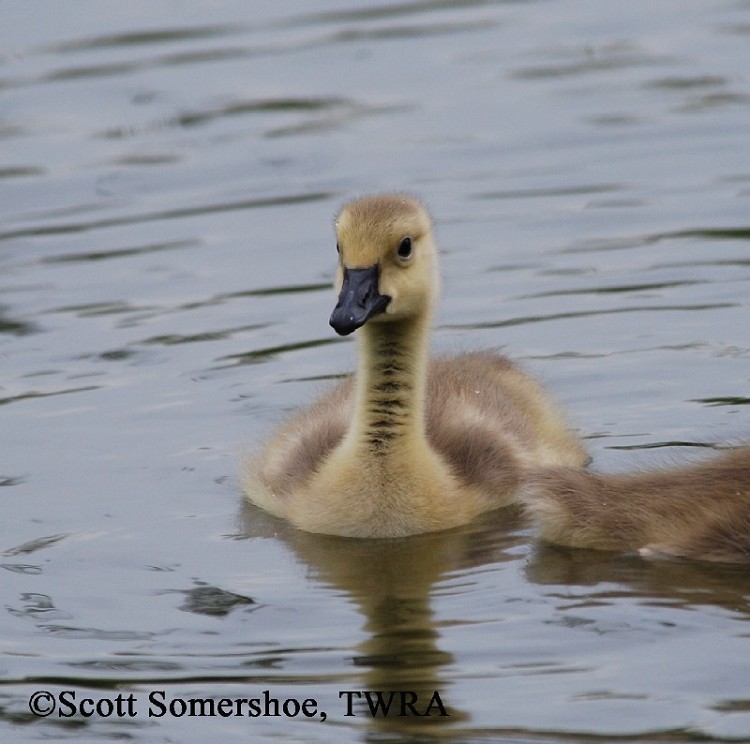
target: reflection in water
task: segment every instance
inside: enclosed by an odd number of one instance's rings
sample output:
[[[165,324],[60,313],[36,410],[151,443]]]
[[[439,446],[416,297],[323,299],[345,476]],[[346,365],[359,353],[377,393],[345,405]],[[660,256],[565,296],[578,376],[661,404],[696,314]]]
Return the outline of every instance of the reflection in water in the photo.
[[[309,569],[313,579],[342,592],[355,603],[362,615],[367,638],[360,642],[350,662],[359,675],[347,689],[382,691],[414,691],[424,707],[437,690],[450,716],[442,718],[433,707],[431,717],[371,717],[366,713],[367,701],[360,699],[357,720],[371,720],[375,732],[403,735],[410,732],[433,736],[446,734],[456,740],[472,731],[472,712],[450,705],[456,662],[453,654],[441,647],[441,622],[433,605],[442,583],[456,573],[525,559],[523,574],[530,585],[539,587],[553,611],[547,622],[563,628],[582,623],[598,634],[612,632],[611,620],[581,617],[586,608],[619,607],[630,605],[688,611],[701,607],[723,608],[736,619],[750,620],[750,575],[741,567],[662,559],[648,560],[637,555],[568,549],[537,543],[529,547],[530,534],[521,516],[510,508],[487,514],[478,523],[451,531],[387,540],[361,540],[305,533],[247,503],[242,503],[239,530],[244,537],[273,536],[284,543]],[[576,660],[573,650],[561,658],[542,656],[519,667],[514,654],[500,637],[486,649],[489,658],[498,658],[498,673],[512,678],[529,675],[585,674],[586,662]],[[559,733],[495,728],[494,736],[534,736],[537,741],[562,741]],[[622,618],[622,632],[640,627],[637,618]],[[400,698],[394,698],[393,709],[400,707]],[[715,705],[729,705],[733,701],[722,700]],[[664,619],[665,633],[672,623]],[[678,741],[684,740],[679,732],[674,732]]]
[[[750,575],[745,566],[694,562],[664,558],[646,559],[636,555],[624,556],[618,553],[570,549],[538,544],[526,569],[526,578],[534,584],[589,587],[605,584],[610,588],[617,587],[614,591],[608,591],[607,596],[613,602],[617,596],[635,596],[648,603],[678,607],[717,606],[745,616],[750,621]],[[593,590],[586,595],[591,600],[603,597]]]
[[[518,530],[520,517],[512,508],[502,509],[488,515],[480,522],[453,530],[394,539],[355,539],[307,533],[269,515],[244,501],[240,513],[240,530],[246,536],[275,535],[307,566],[317,580],[344,593],[356,604],[364,619],[368,637],[360,643],[351,661],[361,676],[352,689],[384,692],[401,691],[417,694],[414,707],[423,717],[412,716],[407,705],[403,716],[373,719],[378,726],[420,728],[459,723],[469,719],[468,713],[450,706],[451,681],[449,670],[454,661],[454,656],[439,647],[440,634],[431,601],[437,585],[452,572],[515,559],[508,551],[526,538]],[[440,716],[437,703],[423,716],[436,690],[449,716]],[[391,708],[401,710],[401,696],[395,696]],[[368,702],[362,699],[356,704],[363,714]]]

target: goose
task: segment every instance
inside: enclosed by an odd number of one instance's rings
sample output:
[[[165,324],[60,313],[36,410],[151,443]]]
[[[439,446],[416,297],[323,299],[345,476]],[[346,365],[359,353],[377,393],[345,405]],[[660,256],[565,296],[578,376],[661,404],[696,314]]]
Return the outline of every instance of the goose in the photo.
[[[442,530],[466,524],[480,514],[517,502],[525,478],[533,469],[560,467],[582,469],[588,461],[587,453],[541,385],[506,358],[493,352],[478,352],[429,360],[429,331],[439,290],[438,258],[431,220],[425,207],[414,197],[399,193],[367,196],[343,205],[335,221],[338,262],[335,284],[338,300],[328,322],[342,337],[356,332],[358,359],[356,375],[343,381],[281,426],[260,454],[244,465],[242,486],[250,502],[306,531],[352,537],[389,538]]]
[[[744,445],[703,462],[653,471],[610,475],[572,468],[543,469],[532,474],[523,486],[520,500],[536,525],[540,539],[551,543],[573,547],[625,552],[637,552],[646,557],[672,557],[727,563],[750,563],[750,447]]]

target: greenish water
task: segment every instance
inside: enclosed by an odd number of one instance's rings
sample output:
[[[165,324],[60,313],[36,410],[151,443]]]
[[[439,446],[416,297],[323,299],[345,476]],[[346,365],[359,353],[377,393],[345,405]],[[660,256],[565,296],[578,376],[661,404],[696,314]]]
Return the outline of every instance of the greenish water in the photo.
[[[742,0],[348,3],[92,3],[5,3],[0,26],[0,473],[0,726],[7,741],[197,741],[225,737],[248,741],[463,742],[634,742],[747,741],[750,735],[750,576],[745,570],[539,546],[520,517],[505,511],[459,531],[383,543],[302,535],[242,504],[235,483],[237,457],[260,444],[280,419],[354,365],[354,345],[331,334],[332,217],[341,202],[362,193],[396,188],[418,194],[432,207],[443,252],[444,290],[433,345],[440,352],[500,347],[545,381],[586,440],[598,469],[625,470],[701,457],[704,447],[748,440],[750,248],[750,5]],[[430,717],[370,717],[365,691],[411,691]],[[237,716],[235,700],[265,698],[280,700],[281,715]],[[29,712],[34,692],[49,691],[59,706],[45,719]],[[233,701],[211,715],[188,715],[189,700]]]

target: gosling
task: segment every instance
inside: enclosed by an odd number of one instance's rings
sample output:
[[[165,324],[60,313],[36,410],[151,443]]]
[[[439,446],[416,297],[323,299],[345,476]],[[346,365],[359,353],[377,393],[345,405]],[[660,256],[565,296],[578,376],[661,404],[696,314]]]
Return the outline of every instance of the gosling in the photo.
[[[532,473],[522,490],[522,499],[528,512],[537,524],[540,538],[549,542],[572,547],[631,552],[636,551],[647,557],[675,557],[725,563],[750,563],[750,447],[741,447],[709,460],[685,466],[646,472],[613,475],[587,472],[577,468],[554,468]]]
[[[329,323],[342,336],[358,331],[358,371],[282,426],[258,458],[245,464],[242,486],[251,502],[307,531],[354,537],[386,538],[447,529],[468,523],[479,514],[517,502],[528,473],[541,467],[583,468],[589,459],[578,438],[569,432],[557,408],[540,385],[504,357],[485,351],[429,361],[428,336],[439,289],[438,260],[431,221],[423,205],[407,195],[389,194],[362,198],[343,206],[335,221],[338,261],[336,283],[338,299]]]

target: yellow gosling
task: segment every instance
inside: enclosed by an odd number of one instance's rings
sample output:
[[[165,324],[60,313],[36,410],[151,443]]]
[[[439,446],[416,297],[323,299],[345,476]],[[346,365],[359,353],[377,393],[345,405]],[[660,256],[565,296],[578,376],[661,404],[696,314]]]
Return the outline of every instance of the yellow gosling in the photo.
[[[406,195],[390,194],[363,198],[344,206],[335,222],[339,258],[336,285],[339,297],[329,323],[341,336],[357,331],[359,358],[355,380],[346,380],[281,428],[258,458],[245,464],[242,483],[250,501],[308,531],[358,537],[392,537],[445,529],[465,524],[481,513],[516,502],[521,484],[530,469],[554,465],[582,468],[589,458],[575,436],[569,433],[557,409],[538,384],[502,356],[485,352],[428,361],[428,335],[439,288],[437,253],[430,218],[421,203]]]

